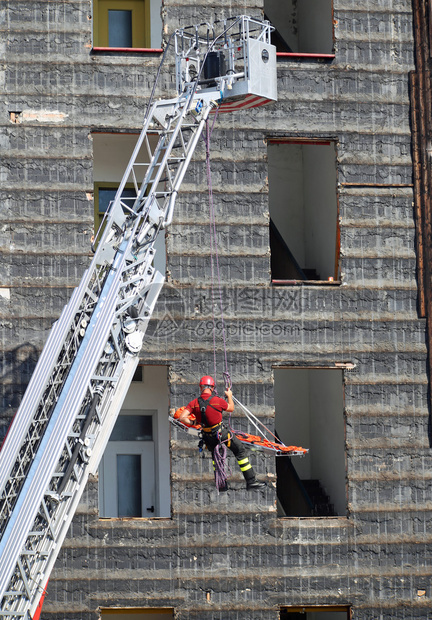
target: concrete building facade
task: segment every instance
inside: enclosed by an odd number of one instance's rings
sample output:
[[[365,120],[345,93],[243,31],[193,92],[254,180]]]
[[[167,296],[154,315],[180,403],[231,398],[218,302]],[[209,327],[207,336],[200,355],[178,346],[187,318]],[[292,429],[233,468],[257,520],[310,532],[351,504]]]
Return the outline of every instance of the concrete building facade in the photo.
[[[261,108],[216,116],[209,145],[220,283],[212,250],[205,140],[201,141],[181,190],[173,222],[159,251],[159,266],[168,275],[135,377],[97,476],[90,480],[49,582],[42,616],[43,620],[83,620],[162,617],[197,620],[344,620],[425,619],[431,617],[431,460],[429,434],[428,280],[429,196],[426,190],[430,112],[427,83],[430,54],[422,28],[429,32],[429,2],[402,0],[292,0],[279,4],[271,0],[197,2],[193,0],[0,0],[2,110],[0,179],[1,246],[0,307],[2,343],[2,431],[6,432],[50,329],[88,264],[94,227],[121,176],[141,125],[164,47],[175,28],[241,14],[266,17],[276,26],[278,102]],[[229,492],[217,494],[210,459],[198,450],[197,441],[168,424],[168,411],[187,403],[195,395],[199,376],[214,373],[221,394],[225,367],[230,371],[234,395],[287,443],[310,448],[308,457],[291,459],[252,452],[251,460],[266,490],[247,493],[233,458]],[[174,97],[175,80],[172,59],[163,70],[157,96]],[[231,421],[234,428],[250,429],[237,406]]]

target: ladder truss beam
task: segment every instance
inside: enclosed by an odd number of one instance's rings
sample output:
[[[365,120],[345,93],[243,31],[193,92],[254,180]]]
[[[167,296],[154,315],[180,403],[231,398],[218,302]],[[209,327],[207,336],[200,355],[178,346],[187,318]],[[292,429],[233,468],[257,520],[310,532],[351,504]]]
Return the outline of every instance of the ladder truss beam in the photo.
[[[207,118],[214,105],[209,98],[199,116],[195,114],[193,93],[189,92],[179,99],[154,104],[114,200],[109,209],[94,258],[81,283],[55,326],[39,361],[31,397],[25,396],[20,408],[18,427],[10,429],[16,439],[7,454],[9,465],[7,474],[1,478],[0,518],[3,534],[0,541],[0,555],[6,559],[0,578],[2,609],[9,618],[21,618],[35,608],[90,473],[96,469],[135,369],[145,332],[164,279],[152,266],[155,253],[154,244],[158,233],[171,221],[173,203]],[[122,191],[133,175],[136,197],[123,208]],[[148,135],[151,124],[159,125],[158,142],[153,149]],[[140,161],[140,148],[145,141],[148,161]],[[136,171],[138,166],[147,172],[139,185]],[[1,452],[0,471],[7,464]],[[187,132],[182,126],[190,115],[187,124]],[[44,385],[43,376],[50,378]]]

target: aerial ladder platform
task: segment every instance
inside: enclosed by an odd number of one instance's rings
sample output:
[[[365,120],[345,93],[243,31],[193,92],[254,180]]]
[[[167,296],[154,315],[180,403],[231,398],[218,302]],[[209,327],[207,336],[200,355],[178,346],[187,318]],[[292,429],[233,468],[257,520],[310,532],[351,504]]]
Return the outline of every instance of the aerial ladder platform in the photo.
[[[166,58],[168,49],[174,47],[177,97],[166,100],[155,100],[152,94],[137,143],[115,197],[107,211],[94,241],[94,258],[51,331],[19,408],[13,420],[0,453],[0,618],[34,618],[50,574],[90,474],[96,472],[144,347],[146,330],[165,278],[154,266],[156,240],[171,223],[178,191],[210,113],[252,108],[276,100],[276,52],[270,41],[271,24],[245,16],[240,16],[213,24],[201,24],[177,30],[171,37],[162,61]],[[134,186],[133,196],[123,197],[126,184]]]

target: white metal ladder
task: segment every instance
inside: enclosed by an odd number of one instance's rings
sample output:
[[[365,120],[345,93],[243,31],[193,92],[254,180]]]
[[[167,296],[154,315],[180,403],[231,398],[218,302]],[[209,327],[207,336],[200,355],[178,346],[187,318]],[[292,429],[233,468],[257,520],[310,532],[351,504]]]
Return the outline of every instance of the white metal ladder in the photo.
[[[267,69],[268,49],[275,55],[269,43],[270,24],[241,16],[229,24],[224,23],[223,37],[202,38],[197,27],[192,33],[179,30],[176,34],[178,97],[153,103],[149,109],[138,141],[113,202],[107,211],[95,241],[95,256],[50,334],[0,453],[0,617],[16,619],[33,616],[90,473],[95,473],[136,368],[148,324],[165,278],[153,266],[156,237],[171,223],[177,194],[209,114],[236,85],[240,84],[233,106],[254,94],[250,86],[253,71],[248,64],[249,45],[258,72],[260,54]],[[221,43],[220,55],[227,54],[232,67],[237,53],[247,69],[237,74],[212,75],[199,85],[207,56],[219,39]],[[268,100],[260,82],[258,96],[264,102],[274,98],[274,85]],[[134,197],[122,196],[127,183],[134,186]],[[192,56],[184,46],[194,50]],[[234,24],[234,36],[229,34]]]
[[[209,100],[203,104],[199,115],[194,110],[195,102],[192,91],[183,96],[170,101],[157,102],[153,105],[115,199],[106,218],[93,261],[53,329],[41,356],[0,455],[0,518],[2,571],[0,575],[1,613],[4,617],[18,618],[33,614],[90,473],[95,472],[137,365],[146,329],[165,277],[152,267],[156,236],[171,220],[176,195],[208,115],[215,104]],[[121,198],[123,189],[131,180],[137,193],[134,200]],[[159,135],[156,147],[152,150],[149,133]],[[143,166],[146,170],[144,180],[138,184],[139,171]],[[149,159],[140,160],[143,145]]]

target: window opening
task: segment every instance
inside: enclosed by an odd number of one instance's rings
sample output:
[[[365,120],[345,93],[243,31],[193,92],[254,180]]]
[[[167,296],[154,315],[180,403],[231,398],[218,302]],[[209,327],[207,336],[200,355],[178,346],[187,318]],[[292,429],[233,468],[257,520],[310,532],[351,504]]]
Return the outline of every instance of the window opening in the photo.
[[[132,47],[132,10],[114,10],[108,9],[108,47]]]
[[[332,0],[286,0],[282,3],[278,0],[264,0],[264,8],[265,18],[269,20],[276,29],[272,35],[272,43],[276,46],[277,52],[316,54],[331,54],[333,50],[333,25]]]
[[[95,232],[102,222],[104,215],[112,201],[114,200],[118,186],[118,184],[100,183],[95,183]],[[136,198],[136,192],[133,185],[128,184],[124,189],[122,195],[122,199],[126,205],[132,206],[135,198]]]
[[[93,142],[93,170],[94,192],[94,221],[95,235],[99,228],[105,212],[114,198],[137,141],[137,134],[109,133],[94,132],[92,136]],[[155,268],[163,274],[166,274],[166,258],[165,233],[163,229],[157,237],[155,247],[156,251],[154,263]],[[126,205],[132,205],[136,197],[136,190],[133,183],[127,183],[122,195],[123,201]],[[146,165],[135,171],[138,184],[142,183],[146,170]],[[141,162],[149,158],[144,155],[146,147],[144,144],[139,154]],[[152,150],[154,147],[153,141],[157,141],[157,135],[150,135],[149,140]],[[161,183],[159,188],[163,191],[165,183]]]
[[[300,606],[298,607],[282,607],[280,613],[280,620],[350,620],[350,606],[326,606],[320,607]]]
[[[268,145],[268,168],[269,192],[271,267],[272,281],[276,283],[307,282],[337,282],[339,278],[339,261],[340,239],[338,212],[335,143],[330,141],[300,141],[280,139],[270,139]]]
[[[345,434],[343,404],[343,381],[342,370],[331,368],[274,368],[275,428],[282,441],[309,447],[309,453],[302,458],[276,457],[277,487],[277,507],[279,516],[297,517],[316,516],[345,516],[347,511],[345,451]]]
[[[110,438],[111,441],[153,441],[153,419],[152,415],[139,415],[123,413],[117,420]]]
[[[162,35],[161,0],[94,0],[93,5],[94,35],[94,48],[112,48],[117,50],[132,49],[161,49]]]
[[[146,366],[143,370],[143,380],[132,383],[126,396],[124,406],[117,420],[102,458],[99,470],[99,500],[100,516],[106,518],[137,517],[170,517],[170,482],[169,429],[168,412],[169,406],[167,376],[167,366]],[[142,402],[153,409],[142,409]]]

